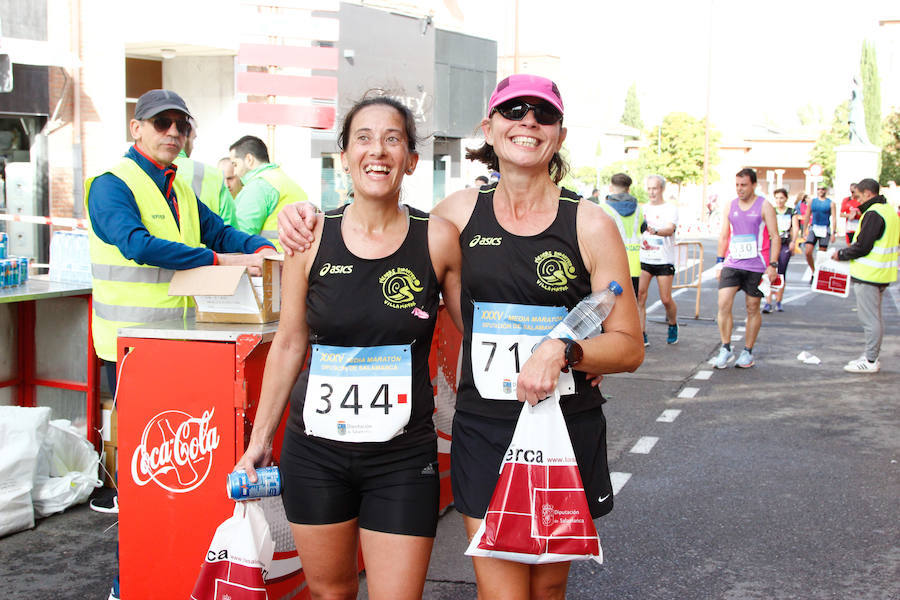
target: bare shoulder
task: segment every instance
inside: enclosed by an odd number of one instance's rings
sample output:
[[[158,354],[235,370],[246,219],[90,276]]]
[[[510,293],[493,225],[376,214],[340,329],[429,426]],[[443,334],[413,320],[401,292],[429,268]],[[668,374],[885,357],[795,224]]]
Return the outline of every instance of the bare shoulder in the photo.
[[[449,221],[460,231],[465,227],[473,211],[480,190],[473,188],[466,188],[450,194],[432,208],[431,213]]]
[[[285,254],[285,264],[287,265],[289,260],[303,269],[303,272],[308,273],[314,261],[321,243],[326,217],[324,213],[319,213],[315,215],[316,221],[313,232],[314,238],[310,248],[303,252],[295,252],[293,256]]]
[[[447,237],[454,239],[459,236],[459,232],[455,225],[449,220],[437,214],[431,213],[429,217],[429,236],[433,235],[441,239]]]
[[[577,225],[579,233],[592,234],[603,234],[613,229],[617,231],[615,224],[613,221],[602,207],[589,200],[580,200],[577,213]]]

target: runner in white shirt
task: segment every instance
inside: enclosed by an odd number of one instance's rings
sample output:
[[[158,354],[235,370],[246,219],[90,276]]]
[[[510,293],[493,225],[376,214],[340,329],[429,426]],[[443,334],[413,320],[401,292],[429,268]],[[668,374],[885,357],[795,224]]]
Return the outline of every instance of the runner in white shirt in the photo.
[[[677,206],[663,202],[663,196],[666,180],[660,175],[652,175],[647,178],[646,187],[651,201],[644,207],[646,226],[643,234],[640,252],[641,271],[638,296],[638,306],[643,330],[644,346],[649,345],[646,329],[646,303],[651,277],[657,277],[660,300],[665,308],[668,327],[667,344],[674,344],[678,342],[677,306],[672,297],[672,286],[675,269],[675,247],[674,240],[677,223]]]

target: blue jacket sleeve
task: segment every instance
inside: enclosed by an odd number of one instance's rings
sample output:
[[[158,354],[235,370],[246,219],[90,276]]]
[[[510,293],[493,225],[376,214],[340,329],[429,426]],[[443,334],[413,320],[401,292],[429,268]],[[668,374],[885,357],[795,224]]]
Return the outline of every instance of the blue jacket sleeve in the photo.
[[[179,270],[214,264],[215,257],[212,250],[205,248],[193,248],[181,243],[164,240],[151,235],[141,220],[140,213],[132,192],[124,182],[110,173],[105,173],[95,179],[91,186],[88,202],[88,211],[94,233],[104,242],[116,246],[125,257],[136,262],[168,269]]]
[[[263,247],[274,247],[268,240],[260,236],[245,233],[225,224],[221,217],[211,210],[204,204],[198,201],[199,219],[201,234],[201,241],[209,248],[222,253],[238,253],[251,254]]]

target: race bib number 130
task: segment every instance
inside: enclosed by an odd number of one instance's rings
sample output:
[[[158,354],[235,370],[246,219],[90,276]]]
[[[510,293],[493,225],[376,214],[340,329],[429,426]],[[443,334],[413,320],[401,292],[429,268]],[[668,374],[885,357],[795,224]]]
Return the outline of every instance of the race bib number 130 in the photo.
[[[471,350],[473,378],[479,393],[483,398],[498,400],[516,400],[516,388],[517,378],[523,364],[530,358],[534,348],[567,314],[566,307],[548,307],[498,303],[476,302],[474,306],[472,343]],[[570,372],[561,374],[557,388],[562,396],[575,393],[573,376]]]
[[[309,377],[304,405],[303,416],[307,435],[348,442],[381,442],[389,440],[403,432],[410,419],[412,401],[411,390],[411,347],[407,345],[364,347],[345,347],[313,345]]]

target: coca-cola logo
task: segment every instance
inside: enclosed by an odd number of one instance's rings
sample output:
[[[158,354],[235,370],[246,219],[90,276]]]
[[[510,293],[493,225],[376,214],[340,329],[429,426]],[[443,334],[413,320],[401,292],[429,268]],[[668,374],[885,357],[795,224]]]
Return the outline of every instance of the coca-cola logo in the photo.
[[[216,428],[211,423],[215,408],[204,412],[199,418],[178,410],[163,411],[151,418],[145,427],[139,444],[132,457],[131,470],[134,482],[141,487],[152,481],[164,489],[176,493],[185,493],[194,490],[204,482],[212,468],[212,452],[218,447],[220,439]]]

